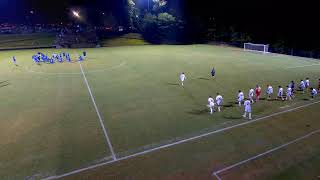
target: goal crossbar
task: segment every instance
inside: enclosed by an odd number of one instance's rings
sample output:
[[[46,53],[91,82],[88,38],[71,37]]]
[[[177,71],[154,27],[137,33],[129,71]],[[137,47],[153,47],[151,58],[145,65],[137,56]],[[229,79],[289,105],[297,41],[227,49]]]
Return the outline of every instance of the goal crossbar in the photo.
[[[261,44],[248,43],[244,43],[244,51],[252,51],[257,52],[268,53],[269,51],[269,45]]]

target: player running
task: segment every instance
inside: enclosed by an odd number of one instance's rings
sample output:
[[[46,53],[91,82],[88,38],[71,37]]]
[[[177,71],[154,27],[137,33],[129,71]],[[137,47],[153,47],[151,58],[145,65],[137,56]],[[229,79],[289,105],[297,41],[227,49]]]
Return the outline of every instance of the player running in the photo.
[[[292,90],[292,93],[296,92],[295,91],[295,82],[293,81],[291,81],[289,85],[289,86]]]
[[[306,77],[305,84],[306,89],[309,89],[310,85],[310,81],[308,77],[307,79]]]
[[[214,101],[214,99],[210,96],[209,95],[208,102],[208,106],[210,110],[210,114],[213,114],[214,110],[214,104],[215,106]]]
[[[211,71],[211,74],[212,78],[215,78],[215,74],[216,72],[214,66]]]
[[[223,101],[223,97],[218,93],[217,92],[216,101],[218,108],[218,112],[222,111],[221,110],[221,108]]]
[[[292,90],[288,85],[287,87],[286,96],[286,100],[289,100],[287,99],[292,100]]]
[[[278,91],[277,99],[280,98],[281,98],[282,102],[284,100],[283,95],[283,89],[280,85]]]
[[[180,75],[180,77],[181,85],[184,86],[184,81],[186,80],[186,76],[184,72],[183,71]]]
[[[316,89],[314,88],[310,88],[311,90],[311,94],[312,100],[315,98],[318,93]]]
[[[239,91],[237,99],[238,97],[238,102],[240,108],[241,106],[241,105],[244,99],[244,94],[240,89]]]
[[[248,99],[244,102],[245,112],[243,116],[245,119],[247,115],[248,112],[248,117],[250,121],[252,119],[251,114],[251,104],[249,99]]]
[[[267,91],[266,92],[268,96],[268,100],[271,100],[273,92],[273,87],[271,85],[267,85]]]
[[[305,83],[302,79],[300,82],[299,88],[302,92],[303,94],[305,89],[306,88]]]
[[[254,104],[254,99],[253,101],[254,97],[254,89],[252,88],[250,88],[249,92],[248,97],[252,104],[253,102]]]
[[[12,58],[14,64],[17,66],[16,59],[16,57],[14,55]]]
[[[256,102],[259,101],[261,93],[261,87],[258,85],[256,85],[256,90],[255,88],[256,96]]]

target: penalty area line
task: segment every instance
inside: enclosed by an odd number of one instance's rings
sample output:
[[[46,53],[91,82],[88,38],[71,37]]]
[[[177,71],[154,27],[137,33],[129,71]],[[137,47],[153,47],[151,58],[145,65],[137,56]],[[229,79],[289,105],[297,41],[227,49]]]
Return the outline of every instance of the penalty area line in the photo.
[[[80,67],[81,71],[82,74],[86,85],[92,101],[98,117],[100,122],[101,127],[103,131],[106,141],[111,152],[111,153],[113,160],[115,160],[117,159],[112,145],[106,129],[103,122],[102,117],[96,104],[95,99],[93,95],[90,87],[84,72],[83,69],[81,62],[79,62]]]
[[[139,156],[153,152],[163,149],[167,148],[184,143],[195,140],[215,134],[216,134],[229,130],[249,124],[267,119],[276,116],[286,113],[290,112],[310,106],[316,104],[320,103],[320,101],[316,101],[308,104],[303,105],[290,109],[278,112],[267,116],[261,117],[256,119],[231,126],[217,130],[209,132],[196,136],[189,138],[188,138],[171,143],[157,147],[147,150],[136,153],[126,156],[110,161],[94,165],[79,169],[63,174],[55,176],[48,177],[43,179],[44,180],[50,180],[57,179],[65,177],[72,175],[89,170],[90,170],[106,165],[114,163],[120,161],[133,158]]]
[[[245,160],[241,161],[229,166],[217,171],[212,172],[211,176],[215,176],[218,180],[222,180],[222,179],[219,175],[220,173],[225,172],[229,170],[242,165],[246,163],[259,158],[263,156],[265,156],[272,153],[276,151],[284,148],[292,144],[296,143],[305,139],[309,137],[318,133],[320,133],[320,129],[315,130],[303,136],[293,140],[281,145],[274,148],[268,150],[255,156],[249,158]]]

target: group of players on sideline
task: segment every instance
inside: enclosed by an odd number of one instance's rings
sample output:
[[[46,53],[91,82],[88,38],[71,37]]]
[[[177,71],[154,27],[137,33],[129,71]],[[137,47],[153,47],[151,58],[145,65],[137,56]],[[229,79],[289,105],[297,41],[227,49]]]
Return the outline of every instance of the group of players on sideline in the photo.
[[[239,107],[241,107],[243,103],[245,112],[243,115],[244,118],[246,118],[248,113],[248,117],[251,121],[252,117],[252,114],[251,116],[252,111],[251,106],[254,102],[258,102],[260,99],[262,90],[260,86],[258,85],[257,84],[255,89],[251,88],[250,89],[248,94],[248,98],[245,98],[244,93],[240,90],[238,91],[237,100]],[[284,90],[282,86],[278,86],[278,91],[277,95],[276,100],[291,100],[296,96],[294,96],[296,88],[295,82],[291,81],[287,87],[286,93],[284,95]],[[301,92],[301,93],[305,93],[309,88],[310,90],[311,98],[314,99],[318,93],[319,92],[320,94],[320,78],[318,81],[318,90],[312,87],[310,87],[310,82],[309,78],[304,79],[306,80],[301,80],[298,87]],[[207,106],[210,110],[210,115],[211,113],[212,115],[215,110],[215,105],[217,105],[218,112],[219,112],[221,111],[221,107],[223,103],[223,97],[218,92],[215,98],[215,99],[211,96],[209,96],[208,100],[208,104]],[[267,95],[267,99],[271,101],[273,93],[273,88],[271,85],[267,85],[266,93]],[[187,78],[186,79],[186,75],[183,71],[180,75],[180,77],[181,85],[184,86],[184,83]],[[210,71],[213,78],[214,78],[216,72],[214,68]]]
[[[60,54],[53,53],[51,57],[41,52],[38,52],[38,53],[32,56],[33,61],[37,64],[41,63],[41,62],[45,63],[54,64],[55,62],[59,62],[61,63],[65,61],[66,62],[72,62],[72,61],[71,57],[69,53],[64,52],[58,53]],[[78,57],[77,61],[83,61],[87,55],[86,51],[83,51],[81,55],[76,55],[80,57]],[[17,65],[17,60],[15,56],[13,56],[12,59],[14,64]]]

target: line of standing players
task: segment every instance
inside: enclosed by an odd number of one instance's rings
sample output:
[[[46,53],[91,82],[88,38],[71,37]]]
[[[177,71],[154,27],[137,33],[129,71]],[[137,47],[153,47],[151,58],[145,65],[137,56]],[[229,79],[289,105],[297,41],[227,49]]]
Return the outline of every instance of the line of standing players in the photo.
[[[252,111],[251,106],[254,102],[258,102],[260,100],[261,96],[262,88],[258,85],[257,84],[255,89],[251,88],[250,89],[248,94],[248,98],[245,99],[244,93],[240,90],[238,91],[237,100],[239,107],[241,107],[243,103],[245,111],[243,115],[244,118],[246,118],[248,114],[248,119],[252,119],[252,114],[251,116]],[[277,96],[275,100],[291,100],[295,97],[296,87],[295,82],[291,81],[287,87],[286,93],[284,95],[284,90],[282,86],[278,86],[278,91]],[[305,93],[309,88],[312,101],[317,95],[319,91],[320,94],[320,80],[319,78],[318,86],[318,90],[312,87],[310,87],[310,82],[309,78],[304,79],[306,80],[301,80],[298,87],[298,92],[299,90],[302,94]],[[208,103],[207,107],[208,107],[212,115],[215,110],[215,105],[217,105],[218,112],[222,111],[221,110],[221,107],[223,103],[223,97],[218,92],[215,98],[215,99],[211,96],[210,95],[208,99]],[[273,92],[273,88],[271,85],[267,85],[267,89],[266,92],[267,96],[267,100],[272,100]],[[185,73],[181,73],[180,76],[181,85],[184,86],[184,81],[187,79]],[[214,79],[216,72],[214,68],[213,67],[211,71],[211,75]]]

